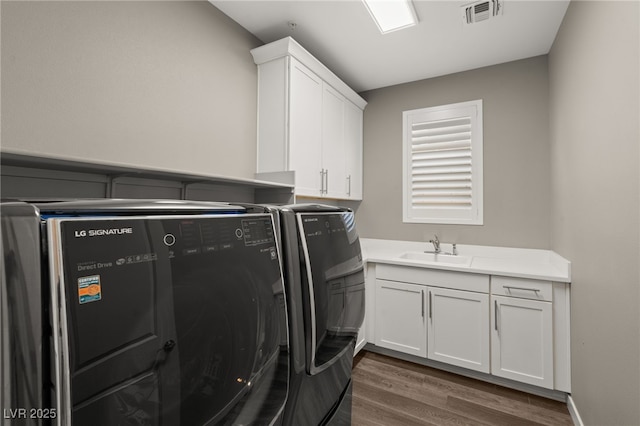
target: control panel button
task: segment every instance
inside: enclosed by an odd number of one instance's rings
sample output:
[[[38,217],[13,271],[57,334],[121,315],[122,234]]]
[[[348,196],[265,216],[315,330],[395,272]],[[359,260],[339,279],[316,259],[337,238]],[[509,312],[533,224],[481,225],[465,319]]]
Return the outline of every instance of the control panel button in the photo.
[[[176,240],[175,236],[172,234],[169,233],[164,236],[163,241],[166,246],[172,246],[175,244]]]

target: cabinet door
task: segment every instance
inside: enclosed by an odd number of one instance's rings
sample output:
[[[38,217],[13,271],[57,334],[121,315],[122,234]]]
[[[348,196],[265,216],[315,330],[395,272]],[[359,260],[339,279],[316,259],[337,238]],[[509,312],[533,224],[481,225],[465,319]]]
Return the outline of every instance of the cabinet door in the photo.
[[[358,353],[366,344],[366,322],[363,322],[363,324],[359,330],[356,342],[356,346],[354,352],[354,356],[358,354]]]
[[[318,76],[296,60],[291,57],[290,74],[289,115],[289,170],[295,171],[295,185],[297,194],[317,197],[321,195],[321,159],[322,151],[321,147],[323,82]]]
[[[553,388],[553,341],[552,318],[552,303],[546,302],[499,296],[492,296],[491,358],[491,373],[498,376],[551,389]]]
[[[347,194],[346,166],[344,136],[345,122],[345,105],[346,101],[343,96],[336,91],[330,86],[325,83],[323,87],[322,110],[322,166],[326,173],[324,185],[325,196],[333,198],[346,198]]]
[[[347,190],[347,197],[351,199],[358,200],[362,200],[363,183],[363,164],[362,166],[363,159],[362,152],[363,148],[362,137],[363,111],[351,102],[345,101],[345,150],[346,168]]]
[[[418,356],[426,357],[427,332],[426,327],[425,311],[426,287],[417,285],[392,281],[376,280],[375,334],[375,344],[382,347]]]
[[[283,77],[288,75],[289,65],[289,59],[284,57],[259,65],[258,70],[258,130],[257,173],[288,171],[288,130],[285,124],[288,118],[287,79]]]
[[[439,288],[429,287],[428,292],[428,358],[434,360],[482,372],[489,373],[490,369],[489,312],[489,295],[480,293]]]
[[[367,326],[371,314],[369,311],[371,306],[368,300],[370,289],[370,285],[367,271],[368,267],[365,265],[364,271],[365,285],[365,314],[363,319],[362,324],[359,330],[356,342],[356,346],[354,352],[354,356],[366,345],[367,341],[367,335],[369,331]]]

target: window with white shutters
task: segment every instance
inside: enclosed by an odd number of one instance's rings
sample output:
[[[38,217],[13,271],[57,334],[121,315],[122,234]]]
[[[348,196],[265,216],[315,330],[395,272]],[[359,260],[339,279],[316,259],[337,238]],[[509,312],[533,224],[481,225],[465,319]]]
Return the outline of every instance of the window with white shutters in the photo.
[[[403,174],[403,222],[462,224],[479,225],[483,224],[482,205],[483,198],[482,191],[483,140],[482,135],[482,100],[461,103],[403,112]]]

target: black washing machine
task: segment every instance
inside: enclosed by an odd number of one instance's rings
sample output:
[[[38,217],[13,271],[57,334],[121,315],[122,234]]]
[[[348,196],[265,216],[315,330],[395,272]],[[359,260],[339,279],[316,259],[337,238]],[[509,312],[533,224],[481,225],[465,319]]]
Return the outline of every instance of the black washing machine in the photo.
[[[290,387],[284,415],[284,425],[349,425],[351,421],[351,375],[353,355],[357,334],[364,318],[365,300],[364,274],[361,250],[353,213],[348,209],[329,206],[308,204],[279,207],[276,212],[279,217],[285,280],[285,291],[288,303],[291,356],[291,368]]]
[[[122,200],[100,200],[46,203],[2,202],[2,278],[0,290],[1,333],[0,372],[4,384],[0,394],[6,418],[21,422],[28,418],[39,424],[84,425],[276,425],[282,422],[289,380],[289,357],[286,304],[274,218],[265,208],[201,202]]]

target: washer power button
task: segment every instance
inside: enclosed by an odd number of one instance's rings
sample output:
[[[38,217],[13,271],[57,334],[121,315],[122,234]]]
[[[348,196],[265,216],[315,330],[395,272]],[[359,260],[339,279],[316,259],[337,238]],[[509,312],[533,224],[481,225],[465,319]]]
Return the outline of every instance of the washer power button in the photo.
[[[166,246],[171,246],[175,244],[176,240],[175,236],[172,234],[169,233],[164,236],[163,241]]]

